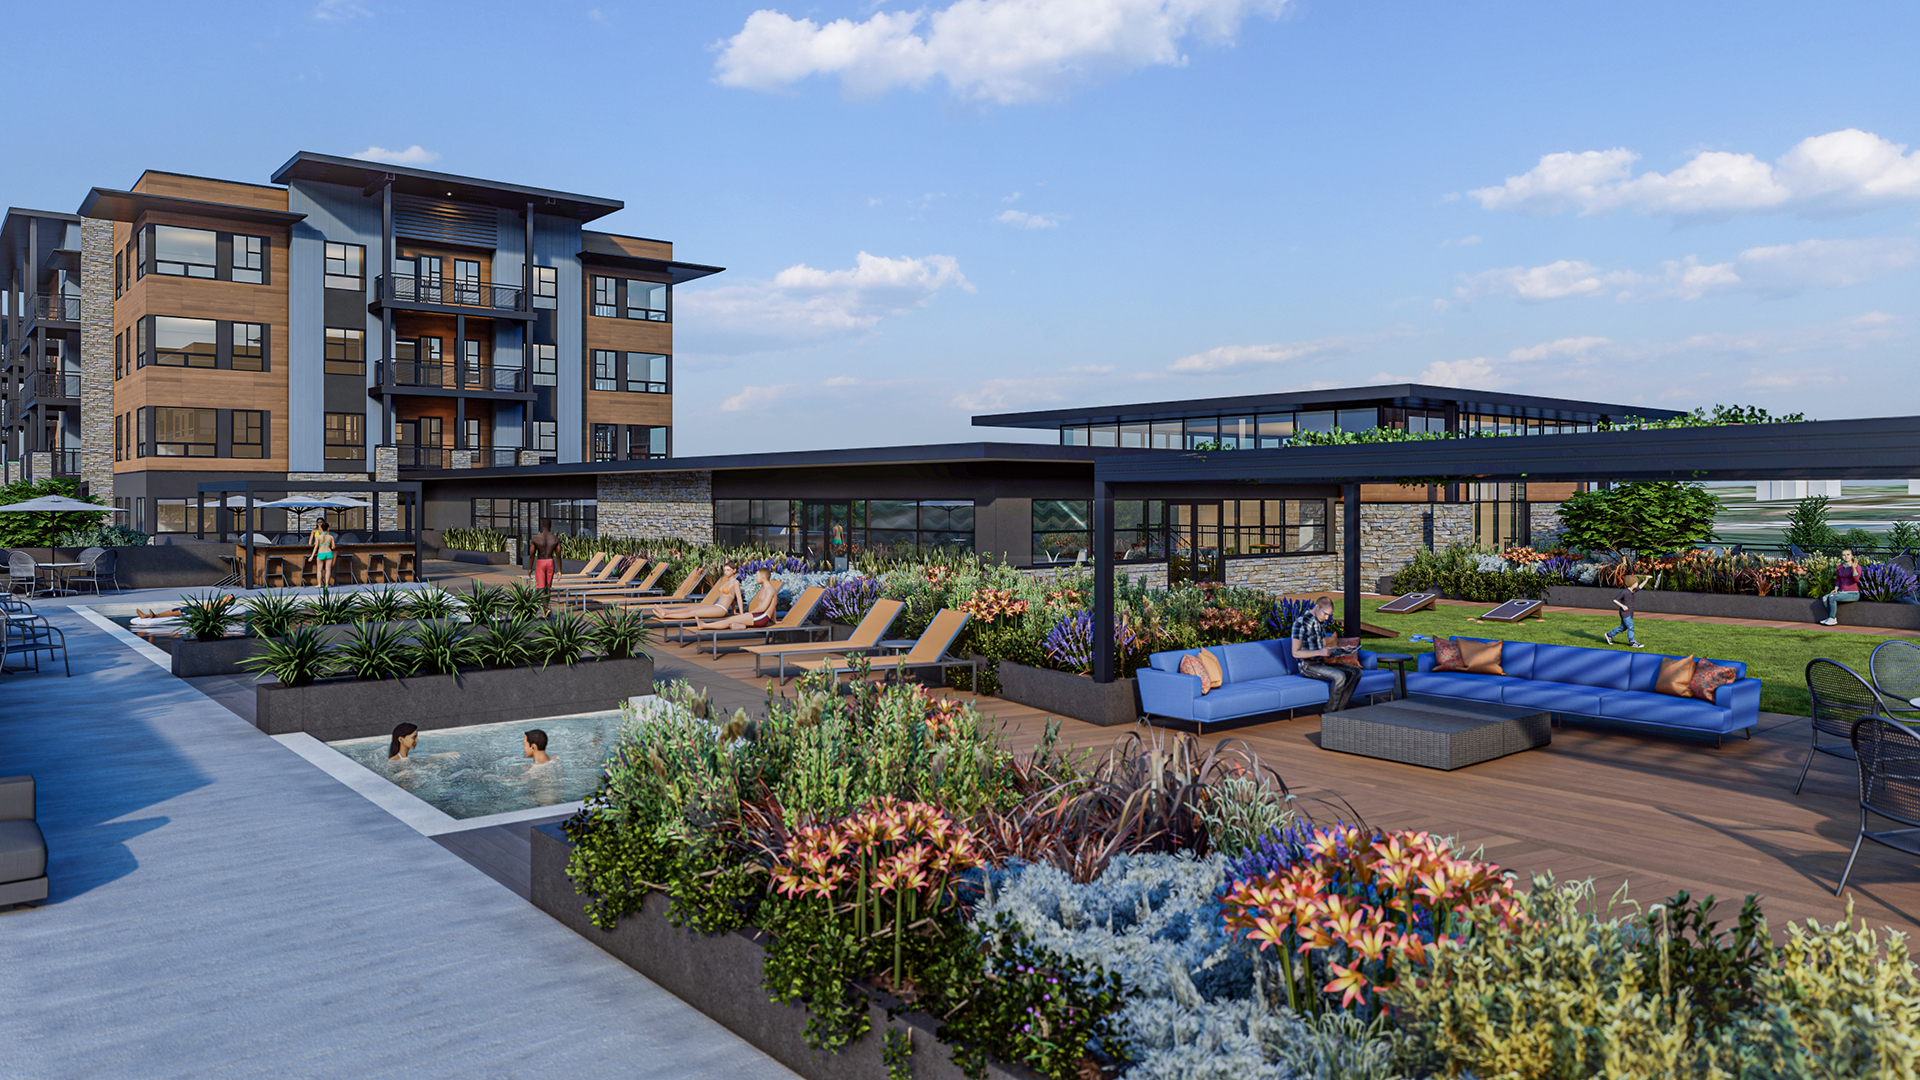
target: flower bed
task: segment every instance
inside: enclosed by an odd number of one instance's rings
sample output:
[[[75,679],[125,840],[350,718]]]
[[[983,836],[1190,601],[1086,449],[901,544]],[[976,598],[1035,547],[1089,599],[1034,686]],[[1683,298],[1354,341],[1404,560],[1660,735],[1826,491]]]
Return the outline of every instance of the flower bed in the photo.
[[[1635,576],[1648,578],[1644,592],[1696,593],[1735,596],[1817,598],[1834,589],[1838,558],[1814,554],[1795,561],[1697,548],[1662,557],[1589,554],[1516,548],[1497,553],[1456,545],[1439,552],[1423,551],[1392,577],[1392,592],[1439,591],[1453,598],[1498,602],[1517,597],[1544,598],[1554,586],[1580,586],[1616,590]],[[1920,582],[1909,568],[1894,562],[1862,563],[1862,600],[1892,603],[1920,592]]]

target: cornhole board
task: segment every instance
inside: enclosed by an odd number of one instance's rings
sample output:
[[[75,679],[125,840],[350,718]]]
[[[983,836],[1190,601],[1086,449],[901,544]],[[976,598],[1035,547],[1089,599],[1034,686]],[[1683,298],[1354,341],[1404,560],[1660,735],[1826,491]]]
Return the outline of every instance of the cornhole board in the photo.
[[[1403,595],[1378,608],[1376,614],[1398,614],[1414,612],[1433,607],[1439,597],[1438,593],[1420,592]]]
[[[1480,616],[1480,620],[1496,622],[1516,623],[1530,617],[1544,618],[1544,602],[1540,600],[1526,599],[1514,599],[1506,602]]]

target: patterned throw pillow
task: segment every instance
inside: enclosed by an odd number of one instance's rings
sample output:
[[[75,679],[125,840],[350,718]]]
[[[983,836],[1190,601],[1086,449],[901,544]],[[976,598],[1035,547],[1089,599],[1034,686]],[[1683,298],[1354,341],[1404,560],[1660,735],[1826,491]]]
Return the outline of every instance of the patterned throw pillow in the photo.
[[[1667,659],[1662,662],[1656,680],[1655,691],[1672,696],[1685,697],[1692,696],[1691,684],[1696,668],[1696,658],[1690,655],[1685,657]]]
[[[1738,678],[1738,673],[1732,668],[1719,665],[1707,660],[1701,659],[1696,662],[1695,669],[1689,684],[1692,696],[1710,702],[1715,699],[1715,691],[1721,686],[1729,684]]]
[[[1486,642],[1467,640],[1460,640],[1458,644],[1468,672],[1486,675],[1505,675],[1501,664],[1502,648],[1503,642],[1498,641]]]
[[[1198,657],[1205,673],[1203,677],[1207,684],[1207,690],[1218,688],[1223,685],[1224,679],[1223,669],[1216,655],[1209,650],[1204,648],[1199,651]]]
[[[1436,638],[1434,642],[1435,662],[1431,670],[1435,672],[1463,672],[1467,670],[1467,665],[1463,655],[1460,642],[1452,638]]]
[[[1212,688],[1205,669],[1198,655],[1183,656],[1179,664],[1180,673],[1191,675],[1200,679],[1202,696],[1206,695]]]
[[[1358,653],[1338,656],[1330,656],[1326,658],[1328,663],[1337,664],[1358,668],[1363,667],[1361,658]],[[1358,647],[1361,641],[1357,636],[1353,638],[1339,638],[1331,640],[1330,645],[1345,647]]]

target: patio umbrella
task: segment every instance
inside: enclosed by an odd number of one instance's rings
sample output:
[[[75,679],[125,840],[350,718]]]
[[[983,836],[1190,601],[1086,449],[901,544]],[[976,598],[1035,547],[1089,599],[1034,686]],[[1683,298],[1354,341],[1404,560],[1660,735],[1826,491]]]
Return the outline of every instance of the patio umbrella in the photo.
[[[124,513],[129,511],[120,508],[89,503],[59,495],[48,495],[13,503],[0,505],[0,512],[77,512],[100,513]]]

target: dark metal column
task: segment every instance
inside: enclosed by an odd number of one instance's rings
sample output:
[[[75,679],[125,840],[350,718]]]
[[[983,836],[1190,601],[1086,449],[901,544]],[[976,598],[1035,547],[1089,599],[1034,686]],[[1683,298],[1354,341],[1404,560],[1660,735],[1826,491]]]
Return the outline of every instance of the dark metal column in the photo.
[[[395,245],[392,194],[393,177],[388,175],[382,189],[382,290],[384,299],[391,299],[395,293],[394,272]],[[394,321],[392,308],[382,306],[383,334],[382,368],[390,373],[394,354]],[[380,444],[392,444],[395,440],[392,395],[384,392],[380,398],[382,410]]]
[[[1114,628],[1115,623],[1114,590],[1115,565],[1112,484],[1095,480],[1093,501],[1094,591],[1092,641],[1094,650],[1093,663],[1093,679],[1100,683],[1112,683],[1116,678]]]
[[[1356,637],[1360,634],[1361,590],[1360,493],[1360,484],[1347,483],[1344,490],[1345,512],[1343,636]]]

